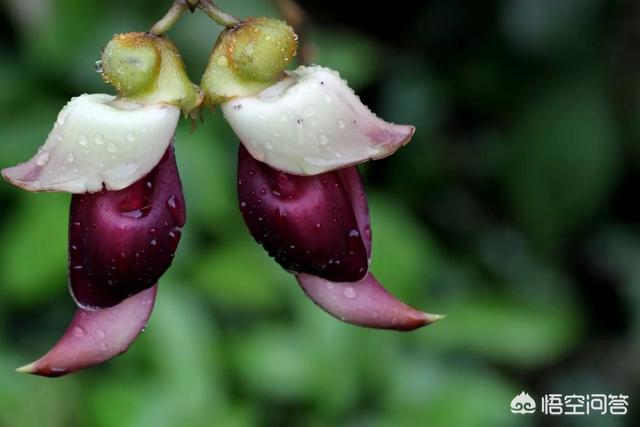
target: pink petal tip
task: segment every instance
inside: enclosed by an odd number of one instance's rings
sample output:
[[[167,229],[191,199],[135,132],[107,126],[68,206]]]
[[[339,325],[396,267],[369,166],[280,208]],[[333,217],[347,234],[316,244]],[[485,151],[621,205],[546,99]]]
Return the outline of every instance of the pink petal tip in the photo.
[[[336,283],[314,276],[303,274],[297,275],[297,279],[305,294],[326,312],[342,321],[359,326],[381,329],[390,329],[402,331],[410,331],[435,322],[442,319],[445,315],[430,314],[416,310],[398,300],[385,289],[372,274],[368,273],[361,281]]]
[[[70,325],[62,337],[49,352],[35,362],[16,369],[17,372],[26,373],[49,377],[58,377],[100,364],[126,352],[145,326],[153,309],[158,285],[154,286],[124,300],[119,304],[109,308],[92,311],[82,309],[78,309]]]

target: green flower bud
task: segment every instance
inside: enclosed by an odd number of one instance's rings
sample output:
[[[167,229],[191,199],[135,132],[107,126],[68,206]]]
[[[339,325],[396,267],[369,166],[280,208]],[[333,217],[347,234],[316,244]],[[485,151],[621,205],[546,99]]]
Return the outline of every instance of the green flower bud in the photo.
[[[118,93],[119,97],[146,103],[165,103],[180,107],[185,115],[199,107],[203,97],[198,87],[191,82],[186,74],[185,68],[179,53],[174,45],[167,38],[145,33],[125,33],[116,35],[107,45],[103,52],[101,64],[103,79],[114,86]]]
[[[157,79],[160,68],[161,57],[156,48],[143,37],[128,37],[130,34],[121,34],[115,36],[104,49],[102,59],[102,69],[104,79],[115,87],[118,93],[131,97],[139,96],[151,90],[153,84]]]
[[[207,103],[214,104],[223,102],[234,97],[255,95],[278,81],[287,65],[296,54],[297,44],[297,36],[291,27],[282,21],[270,18],[249,18],[238,25],[221,33],[210,57],[209,62],[202,79],[201,86],[205,92]]]
[[[229,44],[230,54],[233,66],[241,76],[251,80],[270,81],[277,79],[296,52],[296,35],[291,27],[282,21],[266,18],[259,18],[237,28]]]

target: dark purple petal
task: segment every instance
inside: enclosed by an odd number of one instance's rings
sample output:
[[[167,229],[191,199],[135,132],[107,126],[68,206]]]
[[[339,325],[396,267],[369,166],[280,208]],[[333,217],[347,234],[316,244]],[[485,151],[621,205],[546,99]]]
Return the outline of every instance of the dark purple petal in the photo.
[[[145,178],[122,190],[72,196],[69,231],[69,281],[72,294],[78,305],[84,308],[109,307],[118,304],[126,298],[154,285],[171,264],[181,235],[181,228],[186,221],[185,206],[180,178],[178,173],[172,145],[159,163]]]
[[[362,186],[356,169],[346,172],[330,172],[313,176],[299,176],[280,172],[254,159],[244,147],[240,146],[238,158],[238,193],[240,209],[251,234],[283,268],[300,273],[308,273],[332,280],[349,282],[361,279],[368,270],[367,239],[370,239],[366,201],[362,202]],[[359,200],[357,214],[352,203],[352,192],[354,199]]]
[[[331,315],[345,322],[364,327],[409,331],[433,323],[444,316],[421,312],[412,308],[398,300],[385,289],[381,285],[371,272],[366,277],[358,282],[340,283],[331,282],[322,278],[304,274],[297,275],[297,279],[304,292],[321,308]]]
[[[130,346],[144,328],[153,309],[157,289],[156,285],[129,298],[110,308],[95,310],[78,309],[70,325],[62,337],[49,352],[35,362],[17,369],[20,372],[51,377],[57,377],[100,364],[127,351]]]
[[[347,192],[350,198],[351,204],[354,211],[359,230],[363,238],[363,242],[366,249],[368,259],[371,259],[372,234],[370,224],[370,219],[367,198],[359,171],[357,166],[351,166],[336,171],[340,176]]]

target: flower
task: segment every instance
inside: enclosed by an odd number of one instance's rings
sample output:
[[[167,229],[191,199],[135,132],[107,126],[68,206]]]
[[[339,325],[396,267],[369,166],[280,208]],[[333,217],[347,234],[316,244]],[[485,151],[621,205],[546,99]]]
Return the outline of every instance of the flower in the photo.
[[[27,162],[2,170],[3,178],[26,191],[58,191],[72,193],[69,224],[69,289],[78,308],[69,328],[47,354],[18,371],[57,377],[99,364],[125,352],[142,331],[152,311],[160,278],[172,263],[186,219],[186,208],[173,145],[180,112],[194,119],[202,106],[220,105],[225,117],[242,143],[238,154],[238,193],[240,210],[251,234],[281,266],[295,275],[303,291],[326,312],[346,322],[372,328],[411,330],[436,321],[443,316],[420,312],[397,300],[376,280],[369,268],[372,248],[368,203],[356,164],[390,155],[410,140],[415,130],[412,125],[398,125],[381,120],[364,105],[337,72],[320,66],[302,67],[289,72],[284,69],[296,53],[297,35],[285,22],[268,18],[250,18],[240,21],[216,8],[211,2],[176,0],[167,15],[147,33],[116,34],[105,48],[97,67],[105,81],[113,85],[118,95],[86,94],[74,98],[62,109],[43,147]],[[202,8],[218,22],[227,26],[215,44],[199,88],[188,79],[178,50],[162,35],[186,9]]]
[[[99,68],[105,80],[114,85],[119,95],[87,94],[74,98],[62,109],[45,143],[28,162],[2,170],[2,176],[9,182],[28,191],[58,191],[72,193],[69,224],[69,289],[78,309],[67,331],[47,354],[32,364],[22,367],[18,371],[47,376],[59,376],[98,364],[126,351],[144,327],[153,307],[159,279],[171,265],[186,219],[184,198],[173,147],[174,136],[181,110],[188,115],[198,108],[203,96],[201,91],[186,78],[184,67],[174,46],[167,39],[144,33],[117,34],[106,47]]]
[[[296,42],[295,33],[278,21],[260,19],[247,21],[223,33],[213,51],[201,83],[207,104],[219,103],[226,119],[241,142],[238,157],[238,198],[241,212],[252,237],[285,269],[295,275],[304,292],[325,311],[345,322],[372,328],[411,330],[434,322],[443,316],[419,312],[399,301],[386,291],[369,270],[371,251],[371,235],[366,197],[356,164],[388,156],[410,141],[415,130],[413,126],[385,122],[367,108],[337,72],[321,66],[302,66],[291,72],[283,71],[291,55],[285,53],[273,61],[254,61],[247,67],[242,52],[252,51],[258,59],[267,56],[279,47],[281,52],[289,52]],[[255,32],[268,32],[268,38],[249,37]]]

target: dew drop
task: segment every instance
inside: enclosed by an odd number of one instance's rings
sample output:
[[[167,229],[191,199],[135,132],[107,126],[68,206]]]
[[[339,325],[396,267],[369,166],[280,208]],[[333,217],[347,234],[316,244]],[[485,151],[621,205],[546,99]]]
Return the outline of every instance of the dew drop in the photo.
[[[106,146],[108,152],[113,153],[117,151],[117,147],[112,143],[107,144],[107,148]]]
[[[73,154],[74,153],[68,153],[67,157],[66,158],[69,163],[72,163],[73,162],[75,158]]]
[[[167,199],[166,204],[169,211],[174,221],[178,222],[179,223],[183,222],[184,218],[183,219],[183,214],[180,210],[180,207],[178,202],[175,196],[172,196]]]
[[[96,331],[96,336],[101,339],[105,338],[105,332],[103,330],[99,329],[97,330]]]
[[[97,145],[103,145],[104,143],[104,138],[100,135],[99,135],[94,139],[94,143]]]
[[[128,133],[126,137],[127,141],[131,142],[135,141],[135,135],[134,137],[133,133]]]
[[[82,134],[80,136],[79,134],[78,141],[77,139],[78,144],[82,146],[86,146],[88,142],[88,139],[86,135]]]
[[[108,349],[108,347],[106,343],[102,342],[99,345],[101,351],[107,351]]]
[[[48,151],[39,155],[36,159],[36,164],[39,166],[43,166],[48,162],[49,158],[49,153]]]
[[[73,335],[77,338],[81,338],[85,336],[86,334],[85,330],[81,327],[77,326],[73,328]]]
[[[95,71],[98,73],[102,74],[103,72],[103,67],[102,60],[99,60],[95,62],[94,67]]]
[[[348,286],[343,289],[343,293],[344,297],[349,298],[347,299],[352,299],[356,298],[357,294],[356,290],[351,286]]]
[[[327,145],[329,141],[326,135],[322,134],[321,136],[320,134],[320,144],[323,145]]]

